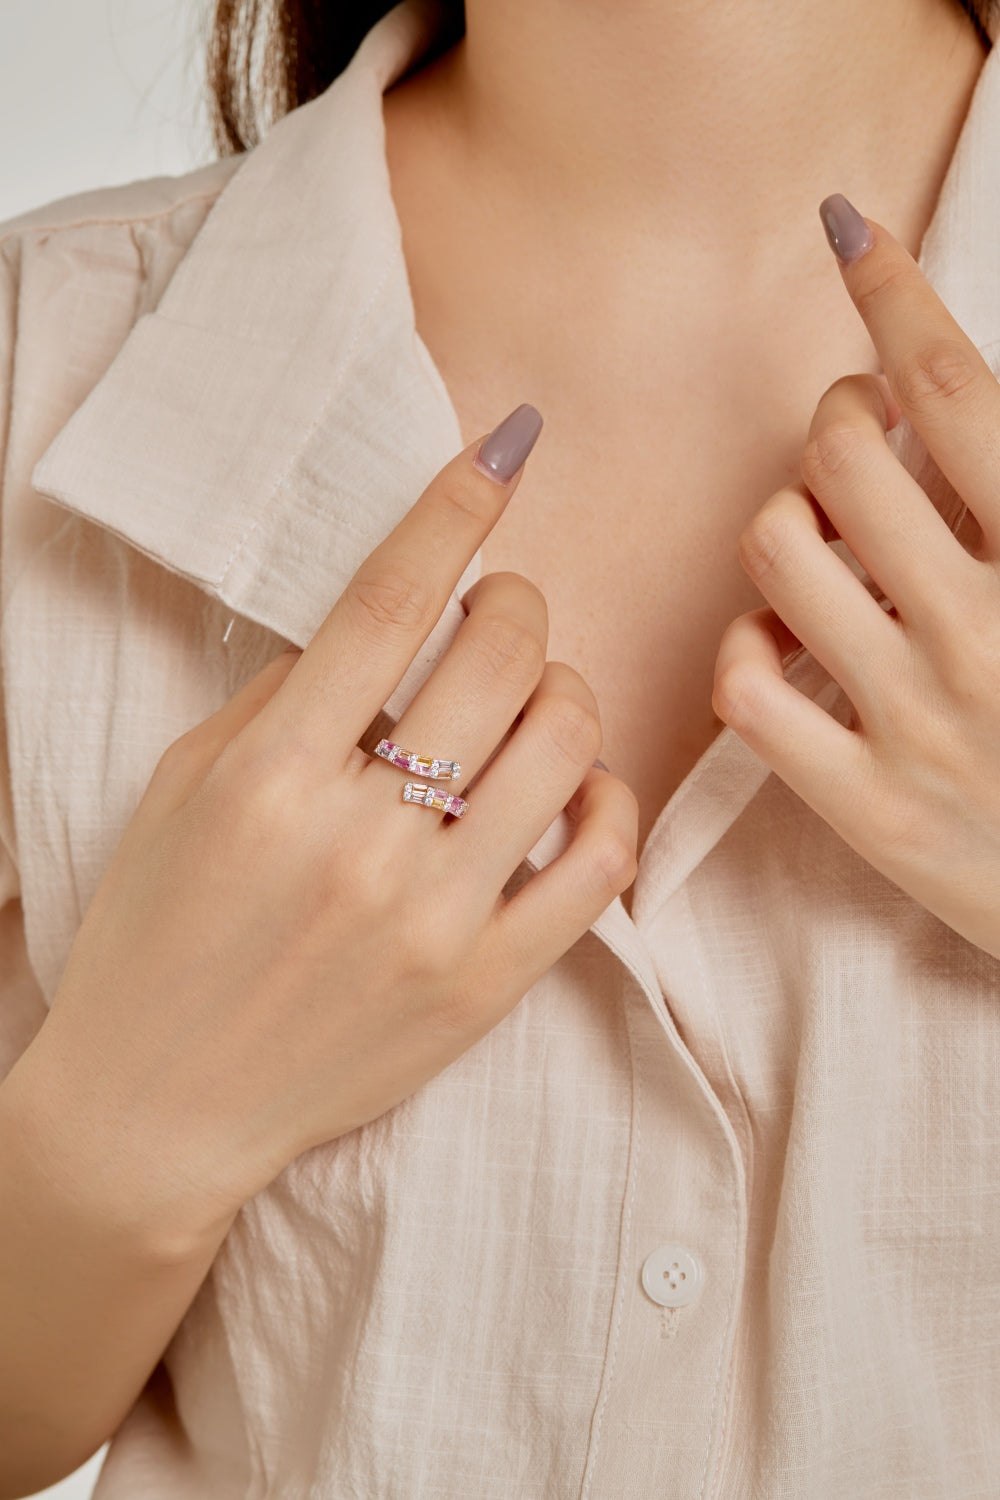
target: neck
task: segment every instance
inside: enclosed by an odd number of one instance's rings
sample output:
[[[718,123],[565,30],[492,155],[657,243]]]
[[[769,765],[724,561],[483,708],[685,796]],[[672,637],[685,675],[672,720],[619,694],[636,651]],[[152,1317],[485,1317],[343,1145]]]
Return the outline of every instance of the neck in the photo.
[[[739,266],[744,277],[773,262],[776,232],[788,253],[822,254],[814,223],[821,198],[842,191],[866,214],[886,223],[915,252],[929,219],[986,53],[970,20],[951,0],[721,0],[466,0],[466,36],[430,69],[442,133],[449,135],[474,200],[488,201],[492,212],[527,214],[547,236],[579,245],[581,223],[590,242],[689,254],[702,265]]]

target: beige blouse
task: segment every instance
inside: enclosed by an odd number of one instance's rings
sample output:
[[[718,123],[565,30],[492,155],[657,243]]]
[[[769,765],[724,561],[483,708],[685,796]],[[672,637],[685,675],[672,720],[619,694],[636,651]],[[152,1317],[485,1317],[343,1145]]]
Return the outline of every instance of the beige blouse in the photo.
[[[618,898],[496,1029],[407,1101],[360,1130],[303,1154],[241,1211],[154,1377],[113,1440],[95,1492],[99,1500],[923,1500],[1000,1497],[1000,963],[950,930],[861,859],[726,729],[668,802],[643,849],[631,918]],[[6,1070],[42,1022],[84,911],[165,746],[220,705],[290,640],[305,646],[357,566],[462,442],[449,392],[417,334],[384,153],[381,93],[427,49],[430,23],[416,0],[405,0],[371,31],[345,73],[241,158],[62,199],[0,224],[1,673],[6,754],[0,785],[0,1042]],[[1000,54],[988,55],[921,257],[925,272],[992,364],[1000,370]],[[397,717],[453,637],[478,556],[386,709]],[[956,524],[955,500],[905,424],[891,439]],[[844,695],[806,652],[787,675],[835,714],[846,717]],[[530,855],[536,870],[565,846],[562,812]]]

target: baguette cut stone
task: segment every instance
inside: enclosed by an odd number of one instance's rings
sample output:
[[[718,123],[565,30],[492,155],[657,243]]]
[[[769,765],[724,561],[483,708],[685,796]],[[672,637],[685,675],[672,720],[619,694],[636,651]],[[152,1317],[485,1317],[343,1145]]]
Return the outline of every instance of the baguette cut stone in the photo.
[[[456,817],[462,817],[468,809],[468,802],[457,795],[447,794],[429,785],[408,781],[404,786],[402,792],[402,801],[413,802],[451,814]]]
[[[416,774],[420,774],[431,780],[457,779],[461,773],[461,767],[459,762],[424,756],[404,749],[395,742],[382,738],[375,747],[374,754],[392,764]]]

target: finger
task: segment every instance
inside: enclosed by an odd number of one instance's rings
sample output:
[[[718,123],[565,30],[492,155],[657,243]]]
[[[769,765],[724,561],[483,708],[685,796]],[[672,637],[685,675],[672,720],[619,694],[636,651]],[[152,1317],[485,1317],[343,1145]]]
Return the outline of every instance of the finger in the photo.
[[[601,742],[600,713],[592,690],[578,672],[566,663],[549,661],[510,738],[483,772],[470,796],[470,813],[450,831],[468,866],[482,871],[487,882],[498,891],[576,791],[599,753]]]
[[[773,495],[747,525],[739,539],[740,564],[787,627],[841,685],[866,722],[884,694],[885,677],[899,671],[908,646],[898,624],[887,616],[854,572],[824,541],[814,504],[802,487],[787,487]]]
[[[469,611],[442,658],[398,720],[389,740],[405,751],[460,763],[459,777],[440,783],[443,793],[461,794],[497,749],[538,684],[545,667],[548,620],[546,601],[538,587],[518,573],[502,571],[484,575],[463,596]],[[366,770],[370,790],[377,796],[376,782],[382,783],[387,798],[399,798],[403,784],[400,769],[391,768],[383,758],[373,758]]]
[[[528,880],[498,911],[487,939],[487,966],[490,972],[512,971],[525,992],[590,928],[610,903],[633,883],[637,872],[638,808],[635,796],[626,784],[607,772],[593,768],[587,771],[575,801],[578,813],[569,847]]]
[[[820,706],[784,680],[781,658],[788,653],[789,631],[769,608],[740,615],[724,632],[716,663],[712,705],[714,710],[812,809],[842,833],[846,814],[856,799],[857,789],[867,775],[869,753],[863,735],[841,725]]]
[[[1000,385],[976,347],[929,284],[912,256],[883,226],[864,218],[839,194],[826,199],[819,210],[831,245],[837,255],[844,283],[868,329],[894,395],[940,469],[978,520],[992,557],[1000,557]]]
[[[839,379],[823,394],[812,420],[802,462],[802,476],[809,489],[853,554],[894,604],[903,620],[918,622],[929,613],[953,613],[955,598],[962,598],[981,565],[963,548],[918,483],[897,459],[884,439],[889,420],[882,383],[868,374]]]
[[[327,765],[346,764],[365,728],[402,678],[420,646],[433,629],[465,568],[504,510],[518,482],[523,465],[540,432],[542,419],[533,407],[522,404],[480,443],[470,444],[438,473],[400,522],[360,566],[306,648],[284,684],[255,722],[261,733],[290,732],[307,751],[313,747]]]

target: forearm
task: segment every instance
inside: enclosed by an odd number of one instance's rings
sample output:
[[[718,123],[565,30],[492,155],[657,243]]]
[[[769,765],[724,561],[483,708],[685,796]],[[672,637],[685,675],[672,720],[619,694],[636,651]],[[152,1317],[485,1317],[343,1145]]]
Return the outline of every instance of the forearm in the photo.
[[[80,1122],[67,1102],[63,1117],[50,1097],[41,1100],[38,1072],[25,1056],[0,1087],[0,1500],[14,1500],[56,1482],[83,1462],[113,1434],[136,1399],[204,1279],[232,1220],[188,1234],[146,1211],[153,1199],[148,1183],[114,1180],[123,1158],[107,1153],[116,1164],[111,1174],[98,1159],[100,1132],[93,1120]]]

